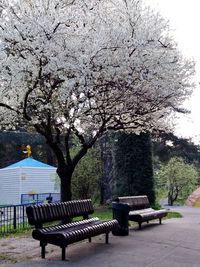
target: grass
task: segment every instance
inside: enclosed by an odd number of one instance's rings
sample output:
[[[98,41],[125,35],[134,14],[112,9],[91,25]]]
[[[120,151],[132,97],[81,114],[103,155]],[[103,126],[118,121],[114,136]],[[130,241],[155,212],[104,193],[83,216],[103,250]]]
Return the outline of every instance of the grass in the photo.
[[[97,217],[102,220],[112,219],[112,210],[110,209],[105,208],[103,209],[99,209],[95,210],[95,211],[92,215],[92,217]]]
[[[13,264],[17,263],[17,259],[14,257],[9,256],[3,253],[1,254],[0,255],[0,262],[7,262],[8,261]]]
[[[98,217],[100,219],[104,220],[108,219],[112,219],[112,210],[110,209],[103,209],[101,210],[96,210],[93,215],[93,217]],[[166,215],[165,219],[178,218],[182,218],[183,216],[178,212],[173,211],[169,211],[167,217]]]
[[[12,229],[10,232],[6,233],[0,232],[0,239],[3,238],[9,237],[13,236],[11,237],[27,236],[31,235],[32,231],[32,230],[30,227],[26,229]]]
[[[95,209],[95,212],[89,217],[97,217],[102,220],[107,220],[112,219],[112,209],[104,206],[103,207],[99,207]],[[26,236],[30,236],[32,231],[32,229],[30,228],[26,229],[21,229],[13,230],[12,233],[7,233],[0,235],[0,238],[10,237],[12,235],[13,237]],[[182,218],[182,216],[180,213],[173,211],[169,211],[167,216],[163,219],[180,218]],[[81,217],[77,218],[80,220],[83,218]]]
[[[183,216],[178,212],[173,211],[169,211],[167,216],[165,217],[166,219],[177,218],[182,218]]]

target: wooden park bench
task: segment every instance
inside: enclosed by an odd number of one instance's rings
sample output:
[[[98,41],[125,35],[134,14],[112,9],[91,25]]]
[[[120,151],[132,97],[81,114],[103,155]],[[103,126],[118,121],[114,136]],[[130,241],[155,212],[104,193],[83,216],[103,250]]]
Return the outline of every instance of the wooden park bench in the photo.
[[[92,237],[102,234],[106,234],[105,241],[108,244],[109,232],[118,227],[118,223],[116,219],[111,220],[103,221],[96,218],[89,218],[89,215],[93,213],[94,209],[91,200],[87,199],[88,200],[76,200],[72,201],[55,203],[34,205],[29,206],[26,208],[29,224],[36,226],[32,233],[33,238],[40,241],[41,251],[41,257],[45,259],[45,246],[49,243],[61,247],[62,251],[62,260],[65,260],[65,254],[66,248],[69,244],[86,239],[89,239],[90,243]],[[44,223],[50,223],[54,221],[57,221],[57,224],[52,226],[43,226]],[[83,216],[82,220],[72,222],[72,218]],[[66,223],[62,223],[63,221],[68,222]]]
[[[113,203],[113,218],[117,219],[122,230],[126,234],[128,234],[128,220],[134,221],[138,223],[139,225],[139,229],[141,229],[141,226],[143,222],[147,222],[147,223],[151,220],[159,219],[159,221],[160,225],[162,221],[162,218],[166,216],[168,212],[164,209],[156,210],[150,207],[150,204],[147,196],[145,195],[141,195],[143,196],[128,196],[120,197],[116,198],[114,202]],[[114,228],[114,234],[116,231],[120,231],[119,229],[115,230]]]

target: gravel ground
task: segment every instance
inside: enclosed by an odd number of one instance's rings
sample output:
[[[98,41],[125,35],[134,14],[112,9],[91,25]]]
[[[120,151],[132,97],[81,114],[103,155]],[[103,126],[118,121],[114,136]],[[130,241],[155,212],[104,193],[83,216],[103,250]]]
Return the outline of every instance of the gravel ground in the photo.
[[[110,245],[105,247],[105,239],[104,235],[95,237],[92,243],[90,243],[86,240],[80,243],[71,244],[67,249],[67,257],[76,263],[76,260],[82,255],[83,261],[87,254],[94,257],[105,250],[105,253],[114,253],[116,248],[112,248],[119,246],[121,250],[121,243],[126,248],[124,243],[129,241],[136,246],[140,246],[141,240],[144,242],[143,246],[149,238],[151,242],[154,240],[156,235],[158,235],[160,240],[163,240],[176,237],[178,239],[171,243],[176,244],[177,242],[182,243],[184,239],[189,239],[188,243],[189,243],[188,247],[192,246],[193,241],[189,242],[190,240],[200,240],[200,233],[199,229],[200,223],[200,208],[196,209],[192,208],[180,208],[179,212],[184,214],[184,218],[167,220],[163,225],[159,226],[156,221],[155,227],[144,227],[143,231],[139,231],[136,226],[136,230],[127,238],[110,236]],[[18,266],[28,266],[25,264],[33,262],[36,266],[43,266],[43,259],[41,262],[39,241],[33,239],[30,232],[29,234],[21,235],[17,237],[13,236],[4,238],[0,238],[0,267],[9,266],[15,264]],[[48,244],[46,248],[46,259],[44,261],[46,265],[52,266],[58,262],[64,264],[61,260],[61,250],[59,247]],[[198,246],[198,256],[199,254],[200,242],[193,246]],[[159,244],[165,246],[165,242],[159,241]],[[162,227],[162,231],[158,231],[160,227]],[[141,253],[141,248],[139,247],[138,251]],[[192,248],[191,247],[191,251],[197,251]],[[198,267],[199,265],[200,259],[198,258]],[[133,250],[136,255],[137,250]],[[151,222],[150,226],[154,224]],[[186,267],[191,267],[191,265]]]
[[[17,263],[25,261],[29,259],[40,260],[40,252],[39,241],[35,240],[30,236],[21,236],[19,237],[14,237],[0,238],[0,267],[7,266],[9,266],[9,264]],[[46,249],[46,254],[51,253],[51,257],[57,254],[60,256],[61,251],[58,247],[50,245],[48,245]]]
[[[0,267],[3,267],[19,263],[27,262],[27,260],[34,260],[34,263],[41,262],[41,250],[39,245],[39,241],[33,239],[31,235],[27,236],[11,237],[4,238],[0,238]],[[73,256],[77,254],[77,251],[84,249],[85,250],[92,245],[93,246],[105,246],[104,242],[105,238],[104,234],[99,236],[93,238],[94,242],[89,244],[87,240],[80,242],[72,244],[67,248],[67,253]],[[49,244],[46,247],[46,260],[49,262],[57,260],[61,261],[61,250],[59,247]]]

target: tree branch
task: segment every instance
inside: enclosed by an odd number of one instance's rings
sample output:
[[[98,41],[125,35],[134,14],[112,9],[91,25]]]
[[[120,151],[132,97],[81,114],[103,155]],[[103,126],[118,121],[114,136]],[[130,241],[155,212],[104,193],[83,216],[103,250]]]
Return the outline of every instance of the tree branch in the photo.
[[[21,114],[19,111],[8,105],[4,103],[0,103],[0,107],[3,107],[9,110],[16,112],[18,115]]]
[[[64,140],[65,138],[65,143],[66,157],[67,164],[71,166],[72,164],[72,160],[70,154],[69,141],[71,130],[70,128],[65,135]]]
[[[31,93],[35,90],[41,78],[42,70],[42,61],[40,58],[39,65],[39,70],[37,79],[34,84],[33,87],[28,90],[25,94],[24,100],[24,104],[23,113],[25,118],[29,121],[31,121],[31,117],[27,114],[27,110],[28,98]]]

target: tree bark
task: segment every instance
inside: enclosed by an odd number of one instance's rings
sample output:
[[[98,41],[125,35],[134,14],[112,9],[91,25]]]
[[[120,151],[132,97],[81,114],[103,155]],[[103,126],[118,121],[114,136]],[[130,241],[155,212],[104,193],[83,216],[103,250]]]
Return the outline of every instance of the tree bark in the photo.
[[[169,206],[173,206],[173,198],[171,194],[169,192],[168,195],[168,204]]]
[[[64,166],[62,167],[58,167],[57,169],[57,173],[60,178],[60,188],[61,200],[62,202],[69,201],[72,199],[71,184],[71,180],[73,172],[74,171],[66,167],[68,166]]]

